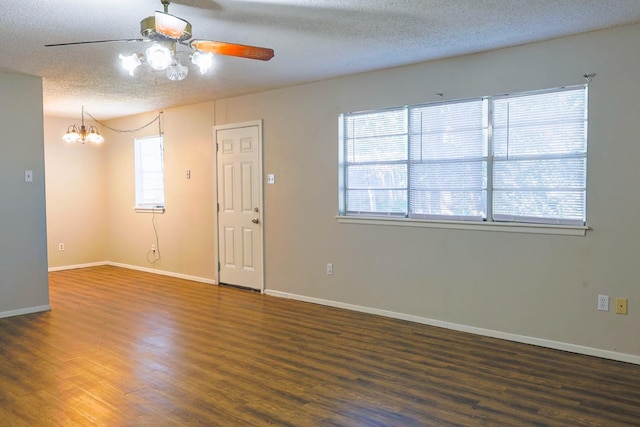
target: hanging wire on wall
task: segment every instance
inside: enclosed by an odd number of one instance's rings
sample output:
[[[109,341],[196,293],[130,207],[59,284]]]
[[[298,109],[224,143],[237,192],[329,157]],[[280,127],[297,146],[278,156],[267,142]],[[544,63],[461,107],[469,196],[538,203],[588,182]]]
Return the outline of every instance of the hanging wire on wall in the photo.
[[[137,128],[133,129],[120,129],[112,127],[97,119],[93,116],[85,108],[84,111],[89,117],[102,126],[112,131],[120,134],[123,133],[135,133],[140,131],[152,125],[157,121],[158,123],[159,135],[163,135],[162,128],[162,119],[163,111],[160,111],[157,116],[147,123]]]
[[[156,243],[155,248],[148,251],[146,256],[147,260],[150,264],[155,264],[161,261],[161,255],[160,248],[158,231],[156,221],[156,213],[155,208],[152,212],[152,221],[151,219],[154,234]]]

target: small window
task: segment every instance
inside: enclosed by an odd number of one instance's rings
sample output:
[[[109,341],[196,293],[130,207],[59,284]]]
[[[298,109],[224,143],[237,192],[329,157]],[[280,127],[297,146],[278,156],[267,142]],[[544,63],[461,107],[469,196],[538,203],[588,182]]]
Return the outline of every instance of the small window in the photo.
[[[543,91],[401,107],[382,110],[344,114],[340,116],[340,214],[350,216],[382,216],[439,220],[511,222],[583,226],[586,219],[587,86],[577,86]]]
[[[155,136],[157,137],[136,138],[134,142],[135,166],[135,177],[136,209],[145,209],[164,208],[164,173],[163,150],[163,136]]]

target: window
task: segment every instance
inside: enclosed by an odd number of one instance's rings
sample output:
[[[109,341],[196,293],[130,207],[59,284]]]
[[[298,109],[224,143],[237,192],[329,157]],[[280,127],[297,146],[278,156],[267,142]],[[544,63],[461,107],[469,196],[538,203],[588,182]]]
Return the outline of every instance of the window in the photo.
[[[584,225],[586,220],[587,86],[578,86],[531,93],[497,96],[346,114],[340,115],[340,214],[350,216],[378,216],[469,221],[513,222],[568,225]]]
[[[157,137],[140,138],[136,138],[134,142],[135,166],[135,177],[136,209],[141,209],[164,208],[164,173],[163,150],[163,136],[155,136]]]

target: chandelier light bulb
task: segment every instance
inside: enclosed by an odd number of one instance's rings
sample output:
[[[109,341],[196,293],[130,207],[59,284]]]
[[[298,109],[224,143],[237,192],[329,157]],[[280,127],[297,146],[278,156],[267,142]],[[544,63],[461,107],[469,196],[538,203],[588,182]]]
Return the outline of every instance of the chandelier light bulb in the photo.
[[[209,52],[205,53],[200,52],[196,51],[191,54],[191,60],[193,64],[199,67],[201,75],[207,74],[208,69],[212,66],[213,60],[213,54]]]
[[[134,76],[134,71],[137,67],[141,65],[141,56],[135,52],[133,55],[126,56],[120,53],[119,58],[122,62],[123,67],[127,70],[130,76]]]
[[[146,49],[145,54],[147,62],[153,69],[160,71],[165,70],[171,65],[173,60],[171,51],[167,48],[155,42],[153,45]]]

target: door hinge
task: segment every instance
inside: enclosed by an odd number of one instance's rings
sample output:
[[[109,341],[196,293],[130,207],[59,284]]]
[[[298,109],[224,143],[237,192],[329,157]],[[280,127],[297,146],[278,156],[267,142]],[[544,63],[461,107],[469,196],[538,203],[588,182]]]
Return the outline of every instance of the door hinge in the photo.
[[[221,265],[219,261],[218,262],[218,271],[219,273],[221,269]]]
[[[217,203],[217,210],[219,213],[220,209],[220,205],[221,204]]]
[[[219,145],[220,144],[216,143],[216,152],[220,151],[219,150]]]

